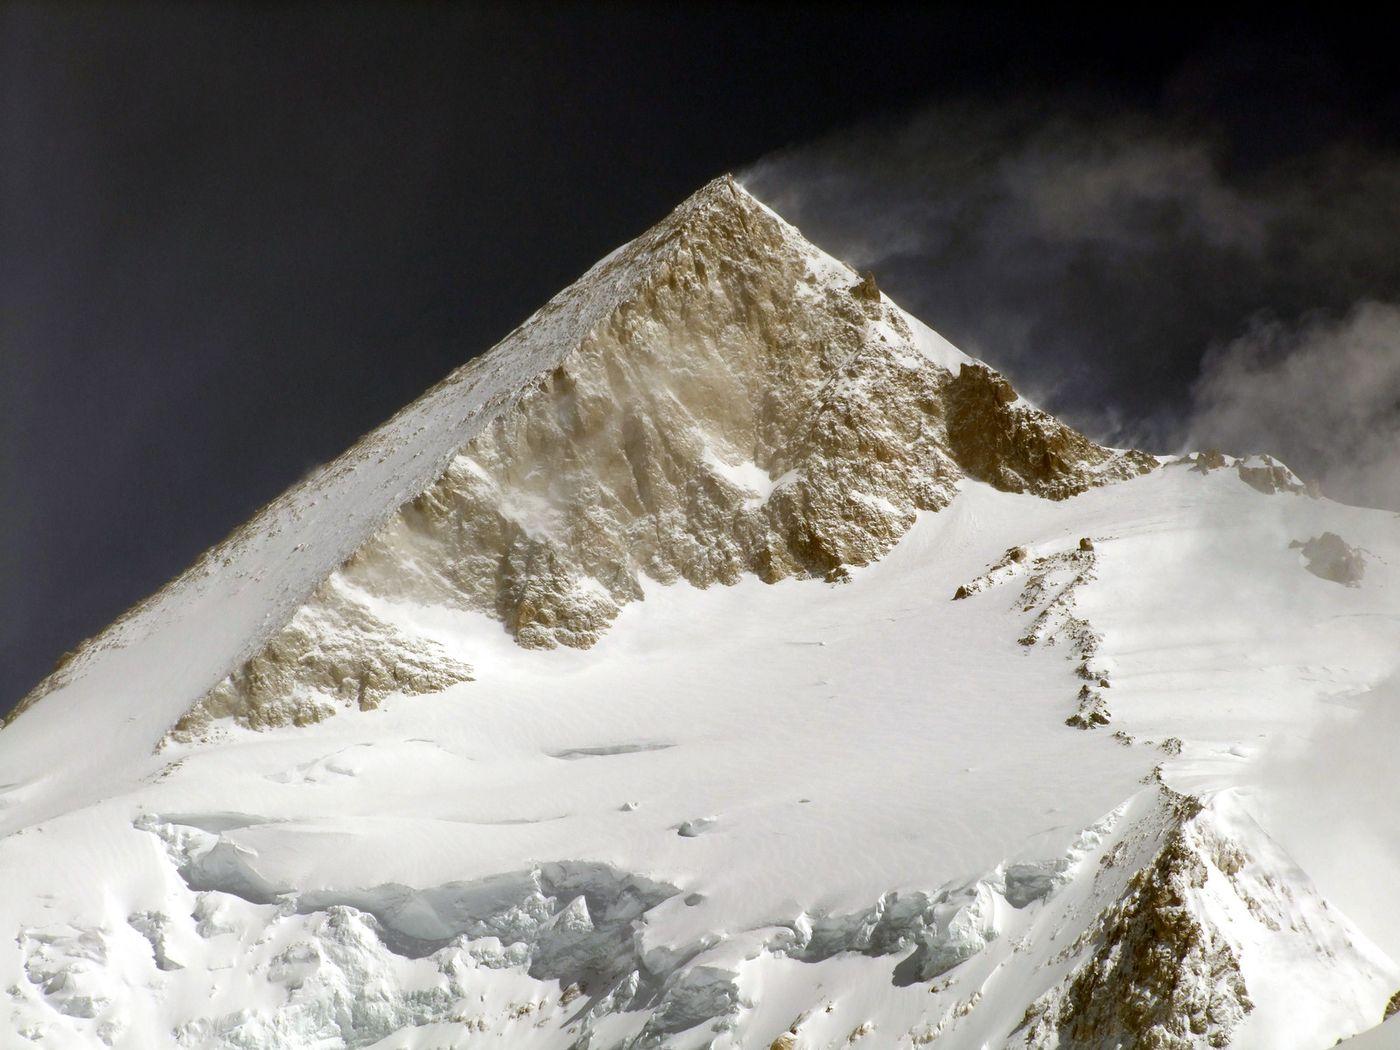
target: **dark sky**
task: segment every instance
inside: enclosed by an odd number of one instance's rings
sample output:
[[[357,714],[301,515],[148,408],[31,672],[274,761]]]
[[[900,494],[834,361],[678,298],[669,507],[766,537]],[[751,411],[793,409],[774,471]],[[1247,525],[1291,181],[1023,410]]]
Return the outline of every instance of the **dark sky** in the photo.
[[[1229,143],[1225,178],[1275,171],[1342,139],[1385,151],[1398,124],[1390,27],[1278,17],[1204,21],[1177,11],[1118,18],[957,8],[696,6],[599,7],[111,5],[0,7],[0,481],[0,713],[9,708],[66,650],[163,583],[265,502],[502,335],[607,251],[641,231],[709,177],[854,128],[874,127],[876,144],[954,100],[974,99],[1000,113],[1087,105],[1089,133],[1125,113],[1212,126]],[[1200,338],[1154,378],[1169,406],[1197,377],[1206,343]],[[919,305],[940,308],[939,298],[915,294],[941,271],[920,271],[915,249],[889,267]],[[1100,396],[1150,414],[1159,406],[1131,396],[1131,369]],[[852,200],[821,232],[828,242],[851,240]],[[975,313],[943,302],[960,337],[978,341]],[[1100,286],[1074,284],[1072,260],[1058,271],[1057,301]],[[787,162],[794,195],[821,155]],[[934,126],[916,148],[961,151]],[[992,253],[978,282],[996,287],[1004,264]],[[1204,279],[1147,269],[1143,285]],[[1359,278],[1339,298],[1386,298]],[[1021,350],[1010,346],[1004,360],[1043,380]],[[891,177],[937,185],[896,163]],[[1340,265],[1364,269],[1367,254],[1343,255]],[[1216,335],[1234,339],[1235,309]]]

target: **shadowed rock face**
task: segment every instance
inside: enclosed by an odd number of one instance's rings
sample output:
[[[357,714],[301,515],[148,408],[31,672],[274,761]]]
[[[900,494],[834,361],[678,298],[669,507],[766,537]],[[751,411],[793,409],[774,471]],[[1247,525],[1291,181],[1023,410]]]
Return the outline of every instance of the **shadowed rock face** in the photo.
[[[1099,484],[1147,473],[1155,467],[1155,459],[1139,451],[1120,453],[1099,446],[1047,414],[1023,404],[1007,379],[983,364],[963,364],[957,376],[946,384],[949,449],[962,468],[970,475],[1004,491],[1027,492],[1053,499],[1064,499]]]
[[[467,677],[425,645],[361,627],[365,614],[345,611],[359,602],[423,603],[487,612],[526,647],[591,646],[627,603],[642,596],[641,577],[705,587],[752,573],[769,583],[792,576],[834,579],[887,553],[922,512],[945,507],[966,475],[1008,490],[1058,499],[1151,469],[1151,457],[1107,450],[1020,401],[1005,379],[984,365],[964,364],[957,377],[923,350],[907,318],[874,287],[820,253],[727,178],[707,186],[609,263],[630,273],[627,294],[552,367],[528,382],[426,490],[405,505],[345,563],[307,608],[338,601],[335,615],[301,614],[181,723],[187,729],[224,715],[254,726],[316,719],[348,700],[339,683],[366,673],[341,674],[308,654],[327,650],[308,620],[347,636],[330,648],[370,668],[398,663],[385,649],[413,647],[420,661],[399,686],[406,692],[428,691]],[[290,695],[328,697],[330,702],[286,701]]]

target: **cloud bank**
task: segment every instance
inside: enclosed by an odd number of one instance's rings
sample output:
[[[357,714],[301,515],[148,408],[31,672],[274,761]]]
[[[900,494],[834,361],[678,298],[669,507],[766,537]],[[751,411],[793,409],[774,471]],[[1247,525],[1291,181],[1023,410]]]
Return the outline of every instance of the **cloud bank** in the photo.
[[[1392,906],[1393,886],[1385,874],[1400,869],[1400,826],[1392,817],[1400,808],[1400,780],[1385,773],[1393,766],[1394,742],[1400,734],[1400,676],[1391,675],[1364,694],[1338,699],[1334,714],[1297,740],[1283,743],[1282,750],[1256,770],[1259,791],[1254,797],[1262,807],[1265,826],[1317,882],[1324,895],[1391,955],[1400,954],[1400,921]]]
[[[1257,322],[1248,334],[1206,355],[1193,394],[1187,443],[1199,447],[1209,444],[1233,450],[1271,449],[1288,462],[1310,463],[1326,495],[1363,505],[1400,507],[1400,305],[1363,301],[1341,320],[1321,316],[1291,327],[1274,322]]]
[[[1340,500],[1400,508],[1400,397],[1400,312],[1400,156],[1341,139],[1260,157],[1233,132],[1078,99],[1048,99],[943,103],[904,118],[861,127],[769,156],[740,175],[745,184],[834,254],[876,273],[885,289],[953,341],[1007,371],[1029,396],[1102,440],[1168,452],[1196,446],[1275,453]]]

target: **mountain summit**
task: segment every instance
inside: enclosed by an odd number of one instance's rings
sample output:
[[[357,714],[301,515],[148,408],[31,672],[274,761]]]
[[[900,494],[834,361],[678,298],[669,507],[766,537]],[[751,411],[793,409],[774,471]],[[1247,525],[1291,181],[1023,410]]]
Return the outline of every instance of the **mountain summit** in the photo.
[[[606,258],[497,345],[280,501],[206,558],[235,564],[295,537],[292,553],[312,571],[260,564],[230,573],[244,587],[280,591],[284,599],[245,636],[230,675],[191,703],[172,730],[181,740],[206,732],[224,717],[252,727],[307,723],[347,703],[366,709],[392,693],[427,694],[471,678],[470,668],[430,639],[380,618],[375,601],[407,601],[486,612],[525,647],[591,646],[626,603],[642,597],[641,578],[706,586],[752,573],[769,582],[797,575],[834,579],[883,555],[924,511],[946,507],[964,476],[1055,499],[1153,469],[1152,457],[1106,450],[1021,401],[1004,377],[959,353],[845,266],[824,255],[726,175],[702,188],[653,229]],[[20,712],[78,672],[72,663],[20,704]],[[408,470],[380,471],[413,445]],[[78,656],[77,665],[104,647],[101,639]],[[349,519],[327,530],[323,518]]]
[[[1376,1023],[1400,980],[1384,906],[1362,892],[1347,901],[1381,918],[1363,933],[1264,829],[1271,804],[1256,771],[1322,722],[1336,695],[1364,696],[1394,671],[1400,631],[1382,615],[1400,549],[1383,515],[1310,498],[1281,463],[1203,455],[1174,461],[1100,446],[1021,399],[1004,376],[957,350],[724,176],[602,261],[513,332],[263,511],[163,590],[66,658],[0,733],[0,866],[12,888],[0,911],[12,935],[0,961],[16,1035],[50,1046],[589,1047],[1114,1047],[1323,1046]],[[1362,571],[1339,582],[1301,565],[1312,537],[1345,538]],[[1307,826],[1286,812],[1269,831],[1305,842]]]

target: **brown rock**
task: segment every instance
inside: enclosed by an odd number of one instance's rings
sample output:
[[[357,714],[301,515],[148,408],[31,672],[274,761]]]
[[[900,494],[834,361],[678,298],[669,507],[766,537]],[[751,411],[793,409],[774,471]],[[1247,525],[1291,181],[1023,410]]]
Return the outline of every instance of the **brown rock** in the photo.
[[[945,383],[949,447],[955,460],[968,474],[1005,491],[1029,492],[1053,499],[1063,499],[1110,480],[1123,480],[1153,470],[1157,461],[1139,452],[1118,453],[1102,448],[1045,413],[1019,402],[1017,394],[1006,379],[983,364],[963,364],[958,374]]]
[[[399,635],[347,596],[466,609],[492,615],[524,648],[591,647],[628,603],[642,598],[642,578],[707,587],[753,573],[769,583],[794,576],[841,581],[849,569],[881,558],[924,512],[946,507],[965,473],[1002,487],[1057,499],[1150,469],[1151,457],[1112,452],[1022,403],[1004,377],[981,365],[964,365],[956,378],[916,350],[913,332],[868,276],[849,295],[814,276],[810,248],[788,227],[726,180],[717,180],[607,262],[592,283],[565,290],[537,316],[548,316],[621,272],[616,305],[543,368],[499,396],[494,415],[423,492],[403,505],[244,666],[236,670],[181,722],[183,732],[225,715],[256,726],[314,721],[347,702],[372,706],[391,692],[431,693],[469,674],[429,642]],[[469,367],[507,371],[518,366],[523,335],[508,340]],[[743,479],[757,474],[778,481],[769,492],[751,492]]]
[[[869,302],[878,303],[881,299],[881,293],[878,287],[873,272],[867,271],[863,276],[862,280],[851,288],[851,294],[858,299]]]

